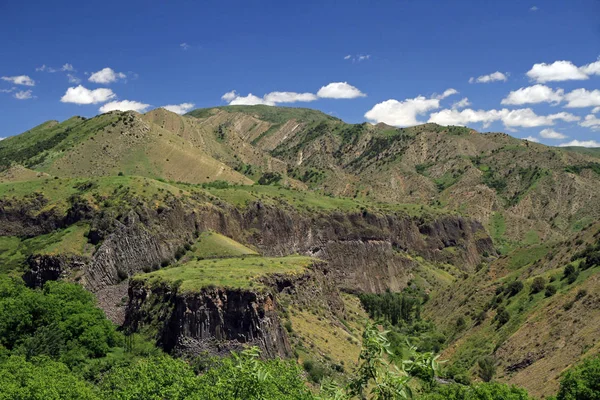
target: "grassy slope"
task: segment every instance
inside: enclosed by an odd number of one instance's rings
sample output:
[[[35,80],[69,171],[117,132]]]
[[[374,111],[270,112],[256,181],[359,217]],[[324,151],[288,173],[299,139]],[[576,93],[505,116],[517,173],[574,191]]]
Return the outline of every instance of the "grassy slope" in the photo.
[[[245,256],[258,255],[257,252],[230,238],[215,232],[202,232],[199,237],[196,243],[186,255],[186,257],[199,259],[238,257]]]
[[[600,318],[593,304],[600,300],[596,294],[600,278],[600,266],[593,267],[580,273],[576,281],[570,285],[563,277],[564,267],[569,263],[573,252],[583,250],[587,244],[597,241],[600,224],[587,228],[569,243],[540,244],[516,249],[464,280],[460,280],[448,290],[440,290],[433,294],[423,313],[445,330],[452,339],[450,345],[442,356],[455,365],[469,369],[476,374],[476,360],[493,353],[498,361],[498,379],[526,387],[535,395],[547,395],[556,391],[560,373],[586,356],[600,352],[600,346],[597,340],[600,330]],[[557,294],[547,297],[544,290],[536,294],[531,294],[531,284],[536,277],[541,277],[557,288]],[[497,288],[506,286],[516,280],[521,281],[525,287],[515,296],[497,295]],[[495,321],[496,309],[494,303],[505,308],[511,317],[504,326]],[[461,317],[467,320],[467,329],[457,332],[456,321]],[[482,311],[487,311],[481,323],[475,321]],[[527,363],[511,372],[511,366]],[[577,298],[579,292],[586,293],[582,298]]]
[[[165,282],[178,285],[183,292],[197,291],[210,286],[233,288],[263,288],[258,279],[270,274],[299,274],[316,261],[312,258],[301,256],[288,256],[279,258],[265,257],[240,257],[221,259],[191,261],[179,266],[168,267],[154,272],[139,275],[133,278],[151,283],[154,281]]]

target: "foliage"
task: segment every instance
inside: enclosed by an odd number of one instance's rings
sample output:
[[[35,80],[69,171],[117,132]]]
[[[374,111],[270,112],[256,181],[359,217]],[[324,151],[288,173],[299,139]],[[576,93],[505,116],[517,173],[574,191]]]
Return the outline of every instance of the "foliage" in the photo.
[[[559,391],[557,396],[557,400],[596,400],[600,399],[600,357],[596,357],[592,359],[588,359],[582,364],[568,371],[561,381]]]
[[[266,172],[259,178],[258,183],[260,185],[271,185],[279,183],[282,179],[283,178],[280,173],[274,172]]]
[[[71,372],[65,364],[51,360],[47,357],[35,357],[29,362],[22,356],[12,356],[0,361],[0,400],[78,400],[82,399],[91,400],[100,398],[96,396],[93,386],[85,381],[80,377]]]
[[[479,383],[471,386],[466,386],[458,384],[442,385],[432,392],[421,397],[420,400],[510,400],[527,400],[531,399],[525,390],[517,387],[499,383]]]
[[[382,294],[375,294],[365,293],[359,295],[362,305],[372,318],[377,319],[381,318],[389,322],[393,325],[397,325],[401,322],[412,322],[420,319],[420,313],[422,298],[418,293],[407,289],[404,293],[393,293],[388,291]]]
[[[546,282],[544,278],[542,277],[535,277],[533,281],[531,287],[531,293],[534,294],[541,292],[545,288]]]
[[[95,307],[93,296],[80,286],[61,282],[47,282],[43,290],[34,290],[26,288],[21,282],[5,277],[0,277],[0,344],[14,353],[24,355],[28,360],[36,356],[45,355],[64,362],[71,366],[83,362],[87,358],[104,357],[112,346],[117,345],[118,337],[114,325],[106,319],[102,311]]]
[[[478,364],[479,369],[478,370],[478,376],[485,382],[490,382],[493,378],[496,372],[496,363],[494,358],[490,356],[487,356],[479,359]]]

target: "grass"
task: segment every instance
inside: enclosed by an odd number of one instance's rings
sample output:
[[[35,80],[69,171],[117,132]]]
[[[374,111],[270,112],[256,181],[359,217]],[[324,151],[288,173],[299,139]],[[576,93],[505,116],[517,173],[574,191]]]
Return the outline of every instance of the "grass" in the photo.
[[[317,259],[303,256],[288,256],[286,257],[240,257],[223,259],[203,260],[191,261],[179,266],[173,266],[145,274],[137,275],[134,279],[144,281],[150,284],[163,283],[174,285],[184,292],[195,292],[207,287],[237,288],[244,289],[251,288],[262,289],[263,285],[258,280],[263,277],[272,274],[300,274]]]
[[[12,271],[21,271],[30,255],[40,254],[55,255],[60,254],[82,256],[91,256],[93,248],[93,246],[87,242],[85,235],[89,229],[89,226],[85,224],[76,224],[64,229],[55,231],[49,234],[36,236],[32,238],[24,239],[16,237],[4,236],[0,236],[0,273],[8,273]]]
[[[506,227],[504,217],[502,213],[498,212],[494,212],[490,221],[490,226],[489,228],[491,237],[495,243],[499,243],[503,241],[505,232],[506,232]]]
[[[258,255],[257,252],[232,239],[217,233],[208,231],[206,232],[202,232],[197,242],[186,256],[201,259],[217,258],[238,257],[243,256]]]
[[[509,260],[507,266],[510,270],[514,270],[519,269],[540,259],[544,257],[551,249],[546,245],[535,245],[528,247],[520,248],[515,250],[508,255]]]

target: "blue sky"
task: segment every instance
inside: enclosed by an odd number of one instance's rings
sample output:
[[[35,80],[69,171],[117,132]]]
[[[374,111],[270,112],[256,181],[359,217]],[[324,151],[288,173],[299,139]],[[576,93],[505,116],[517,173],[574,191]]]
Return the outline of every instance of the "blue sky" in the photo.
[[[519,138],[530,137],[555,146],[575,140],[587,145],[600,145],[600,0],[416,1],[247,1],[105,1],[98,3],[75,1],[37,2],[0,2],[0,137],[15,135],[49,119],[63,120],[75,115],[90,117],[107,110],[128,108],[143,111],[166,105],[178,113],[193,108],[232,104],[261,103],[315,108],[353,123],[368,121],[404,126],[428,121],[466,125],[482,131],[505,131]]]

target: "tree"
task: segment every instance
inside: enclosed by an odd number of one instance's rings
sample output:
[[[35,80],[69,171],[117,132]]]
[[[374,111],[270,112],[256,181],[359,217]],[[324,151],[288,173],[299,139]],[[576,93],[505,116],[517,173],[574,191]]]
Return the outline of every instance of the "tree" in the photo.
[[[559,391],[557,396],[557,400],[596,400],[600,399],[600,357],[596,357],[585,361],[580,365],[570,370],[561,381]]]
[[[496,371],[496,366],[495,359],[491,356],[487,356],[478,360],[478,366],[479,368],[477,372],[479,377],[485,382],[489,382],[494,378]]]
[[[527,400],[531,399],[525,390],[514,386],[494,382],[492,383],[480,383],[470,386],[466,386],[457,384],[443,385],[439,386],[436,390],[419,398],[419,400],[490,400],[494,399],[509,400]]]
[[[545,293],[545,297],[550,297],[557,293],[557,288],[553,285],[549,284],[546,287]]]
[[[91,385],[70,371],[65,364],[51,360],[47,357],[38,357],[29,362],[22,356],[11,356],[0,362],[0,399],[29,400],[77,400],[82,399],[91,400],[100,399]]]

